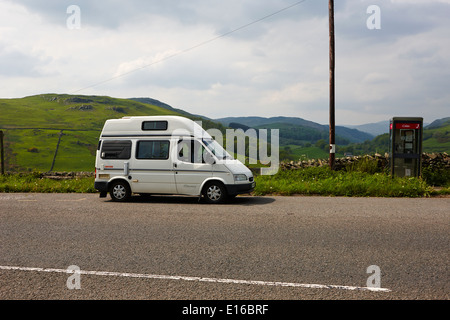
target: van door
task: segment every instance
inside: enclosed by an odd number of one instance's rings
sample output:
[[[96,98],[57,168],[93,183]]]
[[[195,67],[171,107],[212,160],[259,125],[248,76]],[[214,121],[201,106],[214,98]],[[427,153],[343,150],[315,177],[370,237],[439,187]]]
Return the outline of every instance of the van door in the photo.
[[[179,194],[194,195],[199,195],[201,191],[200,189],[202,184],[207,178],[212,177],[213,165],[205,162],[203,158],[203,155],[205,151],[205,147],[197,140],[185,138],[178,140],[175,152],[173,167],[174,167],[176,187]]]
[[[171,141],[168,139],[161,139],[159,140],[141,140],[136,142],[135,160],[134,160],[130,170],[132,188],[132,192],[139,193],[172,194],[176,193],[176,188],[172,161],[169,156],[170,154]]]

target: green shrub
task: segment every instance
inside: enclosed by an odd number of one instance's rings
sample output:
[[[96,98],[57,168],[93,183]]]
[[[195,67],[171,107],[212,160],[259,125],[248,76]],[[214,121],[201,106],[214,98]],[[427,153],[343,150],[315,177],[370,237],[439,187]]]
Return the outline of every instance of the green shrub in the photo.
[[[424,167],[422,170],[422,177],[429,185],[436,186],[442,186],[442,187],[446,186],[450,186],[450,170],[445,168],[433,169],[429,167]]]
[[[351,164],[346,166],[345,170],[349,172],[362,172],[371,174],[383,172],[384,168],[380,165],[376,159],[363,158],[361,159],[356,161]]]

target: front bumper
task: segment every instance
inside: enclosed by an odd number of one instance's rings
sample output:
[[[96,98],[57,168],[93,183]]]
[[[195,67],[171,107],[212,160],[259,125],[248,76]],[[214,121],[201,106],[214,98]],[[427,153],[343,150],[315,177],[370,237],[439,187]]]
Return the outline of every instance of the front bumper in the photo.
[[[256,183],[254,182],[250,182],[252,183],[240,184],[226,185],[227,193],[232,196],[240,194],[249,193],[253,191],[256,185]]]

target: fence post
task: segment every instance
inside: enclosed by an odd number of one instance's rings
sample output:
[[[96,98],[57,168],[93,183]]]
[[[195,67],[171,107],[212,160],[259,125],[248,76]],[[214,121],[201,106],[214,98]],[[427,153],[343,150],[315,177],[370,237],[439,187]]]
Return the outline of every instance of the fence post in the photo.
[[[55,162],[58,151],[59,146],[61,141],[61,138],[63,134],[63,130],[61,130],[59,134],[59,136],[55,151],[53,159],[50,170],[48,171],[51,172],[52,172],[54,167]]]

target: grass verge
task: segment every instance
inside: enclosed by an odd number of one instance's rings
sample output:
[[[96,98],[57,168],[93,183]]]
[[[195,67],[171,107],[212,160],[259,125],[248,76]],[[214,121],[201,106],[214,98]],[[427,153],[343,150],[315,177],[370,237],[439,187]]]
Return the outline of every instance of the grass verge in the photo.
[[[253,194],[258,196],[267,195],[281,195],[286,196],[298,194],[305,195],[338,196],[383,197],[414,197],[445,196],[450,195],[450,187],[446,185],[437,189],[432,187],[424,180],[417,178],[394,178],[383,172],[374,173],[354,171],[332,171],[327,167],[313,167],[299,170],[283,170],[272,176],[255,176],[256,188]],[[0,192],[47,193],[96,193],[94,186],[94,177],[79,177],[71,179],[57,180],[44,177],[39,173],[28,173],[26,174],[13,174],[0,176]]]
[[[46,193],[93,193],[97,192],[94,188],[94,177],[83,177],[70,179],[58,180],[47,178],[42,178],[39,173],[32,173],[30,174],[15,174],[0,176],[0,192]]]
[[[269,194],[282,195],[291,195],[295,194],[310,195],[335,196],[388,197],[418,197],[431,196],[434,192],[432,187],[427,184],[424,180],[417,178],[402,178],[392,177],[385,173],[374,173],[351,171],[352,172],[340,171],[333,171],[326,167],[315,167],[299,170],[285,171],[280,171],[276,174],[272,176],[260,176],[256,177],[256,188],[254,192],[255,195],[265,195]]]

